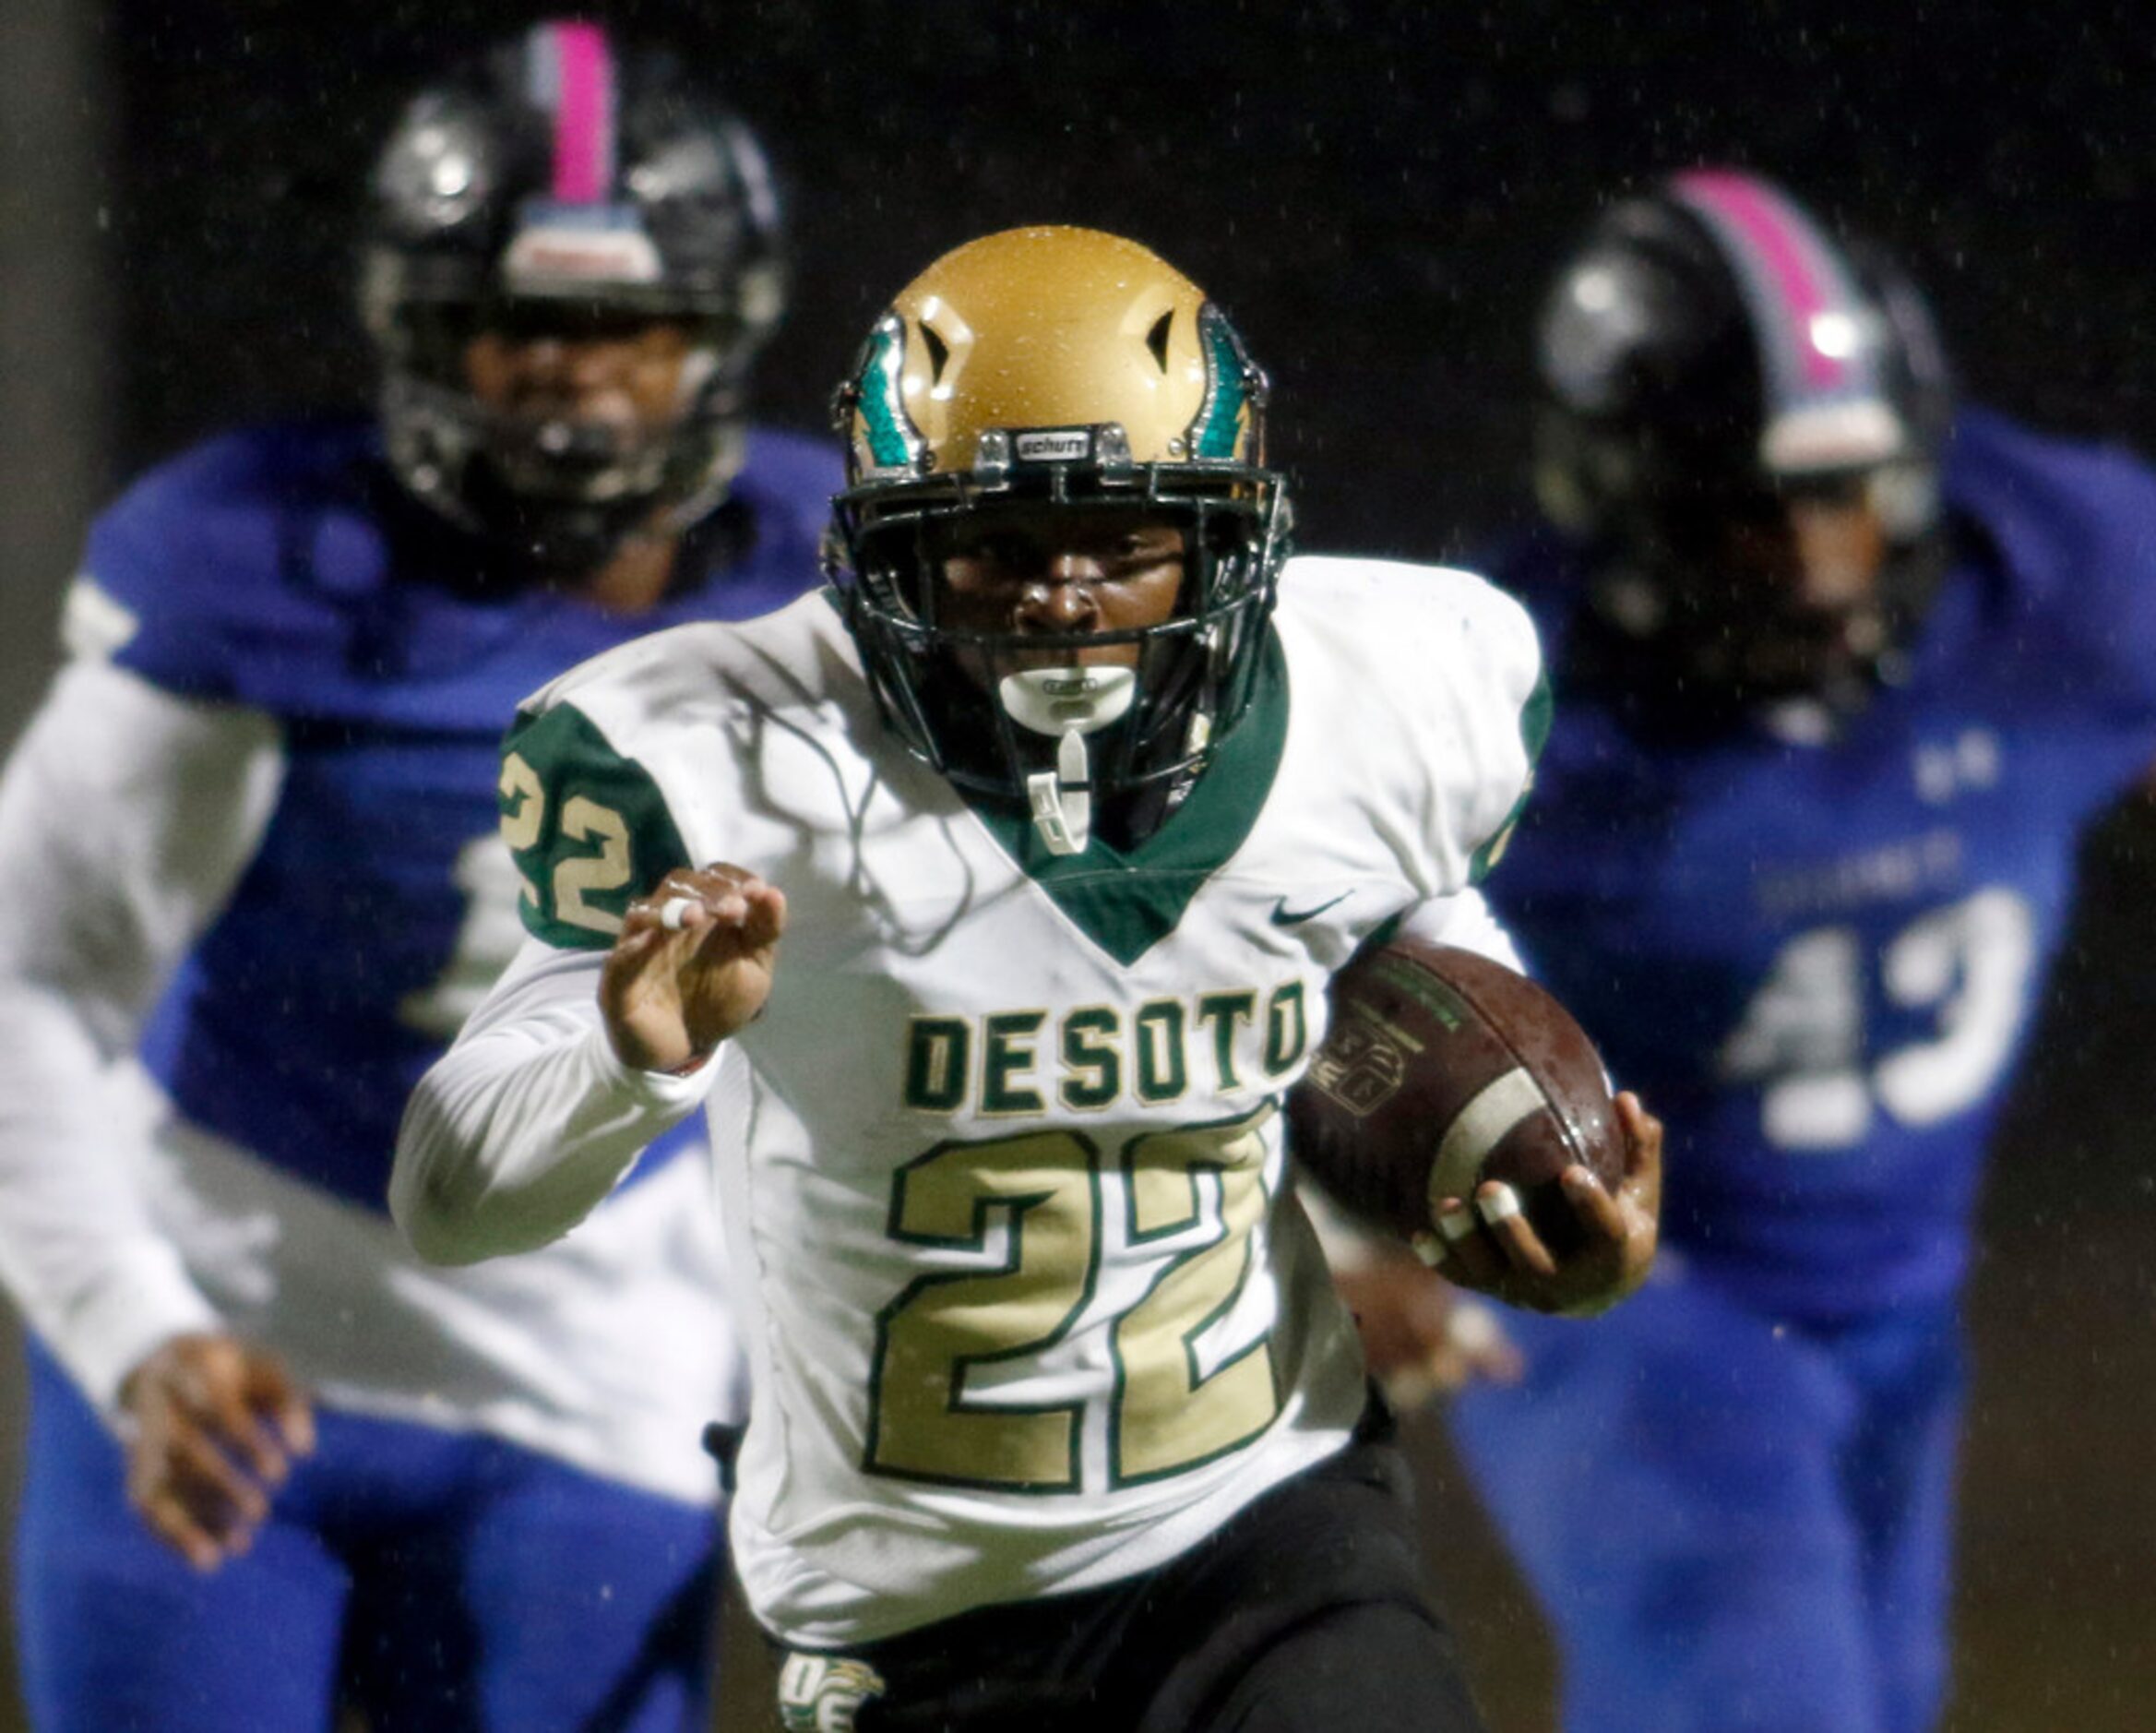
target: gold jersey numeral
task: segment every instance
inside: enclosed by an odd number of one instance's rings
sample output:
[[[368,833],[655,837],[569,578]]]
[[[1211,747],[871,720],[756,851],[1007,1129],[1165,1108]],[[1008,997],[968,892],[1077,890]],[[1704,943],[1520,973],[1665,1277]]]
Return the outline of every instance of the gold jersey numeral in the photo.
[[[1145,1297],[1116,1321],[1114,1335],[1119,1373],[1114,1457],[1118,1484],[1182,1472],[1238,1446],[1269,1426],[1280,1406],[1268,1334],[1209,1368],[1201,1357],[1204,1336],[1224,1320],[1247,1284],[1254,1250],[1252,1235],[1268,1205],[1263,1184],[1264,1142],[1255,1121],[1246,1118],[1231,1126],[1189,1129],[1137,1139],[1126,1151],[1131,1237],[1138,1244],[1209,1226],[1214,1230],[1174,1255]]]
[[[942,1144],[899,1171],[888,1225],[898,1240],[994,1261],[919,1276],[880,1315],[864,1465],[869,1472],[955,1486],[1044,1493],[1080,1489],[1085,1395],[1058,1400],[1043,1357],[1086,1318],[1100,1286],[1108,1189],[1102,1151],[1082,1134],[1057,1130],[986,1142]],[[1157,1264],[1142,1293],[1107,1323],[1114,1368],[1107,1438],[1110,1478],[1117,1486],[1188,1470],[1256,1437],[1277,1418],[1280,1404],[1269,1329],[1223,1357],[1207,1347],[1246,1288],[1254,1262],[1253,1233],[1267,1210],[1262,1126],[1270,1106],[1230,1124],[1149,1134],[1126,1143],[1116,1167],[1125,1211],[1119,1237],[1135,1260],[1158,1244]],[[1006,1393],[1030,1382],[1039,1393],[1030,1399]]]
[[[619,934],[624,924],[622,916],[586,902],[588,895],[617,890],[629,884],[632,871],[628,826],[617,810],[580,795],[571,797],[562,808],[561,834],[568,840],[599,843],[599,854],[566,857],[555,866],[553,885],[558,920],[607,935]]]
[[[1037,1353],[1061,1340],[1091,1295],[1099,1257],[1098,1151],[1090,1140],[1068,1133],[1051,1133],[985,1143],[942,1145],[899,1170],[890,1219],[893,1237],[911,1245],[1003,1255],[991,1271],[923,1274],[881,1314],[866,1464],[872,1471],[951,1484],[1047,1491],[1073,1489],[1078,1485],[1080,1404],[990,1404],[968,1395],[967,1377]]]

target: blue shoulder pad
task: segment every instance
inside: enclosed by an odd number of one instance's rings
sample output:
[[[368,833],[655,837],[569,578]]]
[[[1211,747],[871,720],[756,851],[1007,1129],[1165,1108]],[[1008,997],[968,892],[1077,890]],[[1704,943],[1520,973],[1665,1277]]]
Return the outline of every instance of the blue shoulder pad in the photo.
[[[182,696],[227,700],[245,696],[247,658],[274,652],[291,524],[323,513],[373,436],[365,423],[253,427],[212,438],[149,472],[95,520],[89,534],[85,558],[67,607],[66,628],[71,651],[109,655],[114,662]]]
[[[1950,508],[1983,530],[1997,552],[2020,642],[2029,655],[2043,662],[2044,677],[2090,709],[2156,714],[2156,472],[2122,448],[2038,435],[1988,412],[1966,411],[1957,421],[1944,479]]]

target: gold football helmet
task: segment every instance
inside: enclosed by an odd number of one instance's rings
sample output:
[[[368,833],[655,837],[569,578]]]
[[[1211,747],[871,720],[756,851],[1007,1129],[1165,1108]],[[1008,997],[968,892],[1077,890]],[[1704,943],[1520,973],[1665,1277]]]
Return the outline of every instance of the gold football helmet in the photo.
[[[828,564],[885,718],[912,750],[962,788],[1030,802],[1041,823],[1043,779],[1101,797],[1185,783],[1247,710],[1286,537],[1282,480],[1262,461],[1266,382],[1223,313],[1190,281],[1138,244],[1086,228],[1038,227],[993,233],[942,257],[905,288],[876,323],[834,407],[849,452],[849,489],[836,501]],[[1015,638],[940,626],[928,533],[983,508],[1064,512],[1138,507],[1184,530],[1187,566],[1174,616],[1161,626],[1024,642],[1029,652],[1122,641],[1139,644],[1135,697],[1111,715],[1051,731],[1025,704],[1011,705],[958,671],[960,651],[990,663],[1018,650]],[[1073,758],[1074,735],[1091,737]]]

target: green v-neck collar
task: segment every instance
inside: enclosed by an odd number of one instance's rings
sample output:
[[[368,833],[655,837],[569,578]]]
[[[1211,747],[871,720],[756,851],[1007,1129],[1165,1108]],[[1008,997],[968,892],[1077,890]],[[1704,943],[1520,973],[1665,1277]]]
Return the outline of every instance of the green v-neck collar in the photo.
[[[1284,747],[1289,703],[1285,662],[1276,633],[1269,628],[1248,711],[1217,750],[1179,807],[1153,834],[1127,852],[1114,849],[1096,836],[1078,855],[1054,855],[1042,845],[1029,818],[1012,806],[967,803],[1000,847],[1098,947],[1127,967],[1174,927],[1204,882],[1245,843],[1273,786]]]

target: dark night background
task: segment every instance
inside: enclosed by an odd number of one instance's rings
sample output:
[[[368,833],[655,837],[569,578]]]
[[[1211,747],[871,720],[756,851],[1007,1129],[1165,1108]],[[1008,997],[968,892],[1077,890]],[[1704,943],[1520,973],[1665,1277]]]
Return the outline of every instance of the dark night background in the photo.
[[[1601,200],[1665,169],[1721,161],[1774,172],[1825,214],[1897,248],[1930,289],[1969,393],[2042,424],[2156,448],[2150,32],[2125,5],[1999,8],[1896,0],[1867,6],[1284,3],[1078,6],[1030,0],[918,0],[916,5],[735,3],[586,7],[587,14],[677,41],[766,135],[789,185],[797,263],[792,315],[761,375],[767,416],[809,427],[879,303],[939,251],[979,232],[1026,221],[1070,221],[1126,232],[1161,250],[1228,305],[1277,382],[1276,453],[1296,472],[1305,545],[1443,557],[1518,509],[1529,319],[1553,257]],[[0,652],[0,734],[34,700],[80,519],[127,473],[228,420],[356,398],[370,376],[351,312],[349,212],[369,152],[406,89],[455,50],[542,14],[530,5],[261,0],[4,0],[0,30],[0,561],[12,607]],[[1956,1729],[2138,1729],[2156,1715],[2156,1321],[2150,1113],[2156,1106],[2155,822],[2127,812],[2091,840],[2089,898],[1997,1164],[1975,1297],[1980,1368],[1968,1461]],[[1547,1649],[1448,1475],[1434,1422],[1420,1420],[1432,1548],[1503,1729],[1547,1727]]]

